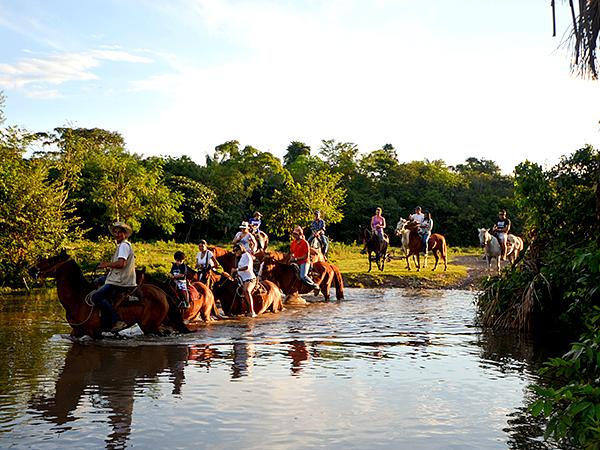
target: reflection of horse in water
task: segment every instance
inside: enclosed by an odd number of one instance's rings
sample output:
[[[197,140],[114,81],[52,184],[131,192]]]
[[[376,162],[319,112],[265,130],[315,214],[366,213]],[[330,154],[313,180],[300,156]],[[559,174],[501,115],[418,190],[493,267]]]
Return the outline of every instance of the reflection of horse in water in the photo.
[[[368,228],[361,228],[360,234],[360,238],[367,251],[369,266],[368,270],[370,273],[372,266],[372,261],[375,261],[380,271],[384,271],[385,262],[389,257],[387,253],[389,242],[388,236],[384,233],[383,240],[374,232]]]
[[[41,260],[35,267],[40,277],[54,277],[56,281],[58,298],[66,312],[66,318],[72,329],[72,335],[78,337],[86,335],[93,337],[101,337],[103,326],[98,308],[87,303],[86,299],[95,287],[86,280],[79,265],[64,251],[57,256]],[[137,287],[138,296],[136,301],[131,301],[123,296],[114,300],[115,307],[121,319],[130,326],[137,323],[144,333],[159,334],[164,334],[164,326],[167,320],[181,332],[189,332],[185,326],[176,305],[171,303],[165,293],[158,287],[147,284],[143,284]]]
[[[30,407],[47,420],[58,425],[62,425],[80,420],[76,413],[77,408],[87,399],[94,402],[99,396],[102,400],[102,409],[108,410],[108,418],[112,431],[106,438],[106,448],[126,448],[131,432],[132,418],[136,393],[151,380],[158,382],[159,375],[169,371],[173,387],[172,394],[180,394],[184,380],[184,364],[188,357],[188,349],[184,346],[162,346],[108,347],[93,345],[82,345],[74,344],[69,350],[65,358],[64,366],[56,381],[54,392],[50,397],[44,392],[33,396]]]

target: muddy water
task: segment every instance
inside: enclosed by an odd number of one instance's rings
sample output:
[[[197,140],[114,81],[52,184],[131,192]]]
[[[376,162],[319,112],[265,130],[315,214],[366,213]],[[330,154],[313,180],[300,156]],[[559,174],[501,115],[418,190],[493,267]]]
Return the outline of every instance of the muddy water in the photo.
[[[339,448],[444,449],[545,448],[539,438],[540,430],[523,415],[528,383],[534,381],[539,359],[531,341],[516,335],[490,335],[474,325],[474,294],[466,291],[348,290],[345,302],[320,303],[254,319],[213,323],[193,335],[158,338],[140,336],[134,328],[125,339],[108,339],[98,342],[73,343],[64,336],[68,331],[61,308],[54,296],[4,298],[0,304],[0,376],[0,448],[72,449],[117,448],[252,448],[256,449]]]

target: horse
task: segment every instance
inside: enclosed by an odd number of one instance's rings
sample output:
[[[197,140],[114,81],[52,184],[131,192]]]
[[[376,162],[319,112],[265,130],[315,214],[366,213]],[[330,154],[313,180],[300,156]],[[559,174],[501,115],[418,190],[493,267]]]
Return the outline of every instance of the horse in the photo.
[[[288,258],[281,259],[276,251],[270,253],[274,255],[265,256],[262,261],[259,275],[262,279],[274,281],[286,295],[290,296],[296,294],[306,294],[312,292],[312,288],[300,280],[298,274],[298,269],[293,267],[289,262]],[[320,286],[320,290],[327,302],[330,297],[330,289],[332,284],[335,284],[336,294],[336,298],[340,300],[344,298],[344,287],[342,277],[338,267],[326,261],[319,261],[312,264],[312,272],[317,276],[313,276],[313,281]]]
[[[384,234],[384,241],[380,240],[376,233],[367,228],[361,229],[360,236],[363,244],[366,248],[368,256],[369,266],[368,272],[370,272],[372,267],[372,261],[375,261],[377,266],[380,271],[383,271],[386,260],[390,258],[387,253],[387,249],[389,244],[389,240],[388,236]]]
[[[99,309],[91,303],[90,298],[95,286],[86,280],[80,267],[64,250],[59,255],[41,260],[34,267],[39,277],[52,277],[56,279],[58,299],[65,309],[67,321],[72,328],[71,335],[78,338],[87,335],[94,338],[101,338],[103,329]],[[177,308],[160,288],[149,284],[142,284],[136,288],[142,296],[136,302],[125,299],[115,302],[115,308],[121,319],[129,326],[137,324],[144,333],[161,335],[165,334],[164,326],[167,320],[181,332],[189,332]]]
[[[266,251],[268,247],[269,241],[269,237],[264,231],[260,230],[258,231],[258,235],[257,237],[257,233],[252,233],[257,241],[258,244],[259,240],[259,236],[262,243],[262,245],[261,250]]]
[[[500,270],[500,261],[502,250],[497,238],[489,232],[489,229],[483,228],[478,228],[478,234],[481,247],[484,248],[485,256],[489,272],[491,269],[491,261],[494,257],[496,261],[496,269],[499,274]],[[523,240],[519,237],[512,234],[508,234],[506,243],[507,247],[506,251],[508,260],[512,264],[514,264],[519,254],[523,249]]]
[[[207,285],[198,281],[192,281],[189,285],[189,306],[185,308],[180,307],[181,314],[184,321],[196,321],[200,319],[205,322],[212,321],[212,315],[218,318],[221,318],[215,303],[214,295]],[[178,294],[175,286],[171,283],[162,282],[146,274],[142,274],[142,282],[156,286],[162,289],[170,298],[173,303],[178,303]],[[191,270],[197,276],[197,272],[188,267],[188,274]]]
[[[400,218],[396,228],[396,234],[402,236],[402,245],[405,252],[407,264],[407,270],[411,270],[410,265],[410,256],[413,256],[413,262],[416,260],[415,266],[417,271],[420,271],[420,254],[423,246],[421,237],[417,230],[419,224]],[[447,271],[447,244],[444,236],[438,233],[432,233],[428,240],[428,251],[432,252],[435,259],[435,263],[432,271],[435,271],[438,265],[440,256],[444,264],[444,271]],[[423,267],[427,267],[427,257],[425,255]]]
[[[231,251],[221,247],[213,246],[215,247],[209,247],[209,249],[214,255],[217,260],[221,266],[224,272],[231,273],[232,269],[236,267],[237,263],[235,254]]]
[[[215,297],[220,302],[224,312],[227,316],[240,315],[244,313],[247,307],[242,290],[237,281],[225,272],[218,274],[212,271],[210,276],[214,278],[212,289]],[[273,282],[265,280],[259,283],[252,294],[254,310],[258,316],[267,311],[277,313],[283,310],[283,304],[280,289]]]

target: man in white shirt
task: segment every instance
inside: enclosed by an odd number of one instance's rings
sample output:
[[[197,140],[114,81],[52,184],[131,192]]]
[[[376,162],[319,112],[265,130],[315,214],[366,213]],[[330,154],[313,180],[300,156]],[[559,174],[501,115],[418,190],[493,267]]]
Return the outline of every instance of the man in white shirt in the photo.
[[[248,305],[248,315],[251,317],[256,317],[256,314],[254,310],[252,292],[256,286],[257,280],[253,270],[253,258],[246,250],[244,246],[238,243],[233,246],[233,252],[238,259],[237,268],[232,269],[232,273],[237,275],[241,280],[243,288],[244,297]]]

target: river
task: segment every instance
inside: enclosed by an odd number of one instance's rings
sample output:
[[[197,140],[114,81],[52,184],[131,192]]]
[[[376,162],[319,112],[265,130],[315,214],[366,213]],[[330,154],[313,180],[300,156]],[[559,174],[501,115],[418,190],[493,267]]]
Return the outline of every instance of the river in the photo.
[[[514,333],[494,334],[475,326],[474,292],[456,290],[346,289],[346,300],[287,309],[280,314],[208,324],[192,335],[146,337],[130,329],[126,338],[74,343],[65,336],[70,331],[54,293],[3,297],[0,303],[0,340],[3,350],[0,360],[0,448],[71,449],[167,448],[256,449],[468,449],[545,448],[538,425],[530,422],[523,410],[530,394],[526,387],[536,380],[536,372],[545,351],[528,338]]]

